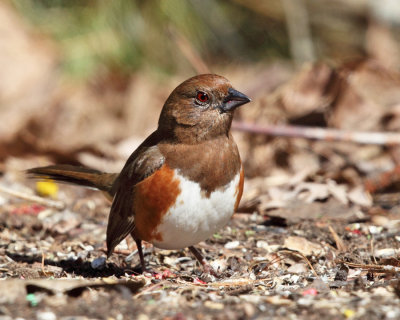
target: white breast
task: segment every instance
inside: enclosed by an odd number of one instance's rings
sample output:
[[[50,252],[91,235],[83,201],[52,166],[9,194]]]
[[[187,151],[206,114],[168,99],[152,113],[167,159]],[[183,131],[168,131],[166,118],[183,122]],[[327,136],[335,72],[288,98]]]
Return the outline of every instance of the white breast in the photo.
[[[172,207],[164,217],[157,229],[155,233],[160,233],[162,237],[163,241],[154,241],[153,244],[157,247],[165,249],[180,249],[194,245],[201,241],[204,241],[224,226],[225,226],[233,214],[240,177],[239,173],[228,185],[213,192],[207,197],[201,192],[200,185],[181,176],[175,171],[176,176],[179,180],[180,184],[181,192],[176,201],[176,205]]]

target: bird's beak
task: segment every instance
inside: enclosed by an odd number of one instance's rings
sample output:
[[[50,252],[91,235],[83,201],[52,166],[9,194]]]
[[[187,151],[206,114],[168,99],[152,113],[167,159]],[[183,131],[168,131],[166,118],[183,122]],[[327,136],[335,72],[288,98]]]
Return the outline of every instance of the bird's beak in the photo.
[[[248,97],[244,94],[234,89],[230,88],[229,87],[228,94],[225,98],[220,108],[223,112],[226,112],[231,111],[242,105],[243,105],[251,101],[249,97]]]

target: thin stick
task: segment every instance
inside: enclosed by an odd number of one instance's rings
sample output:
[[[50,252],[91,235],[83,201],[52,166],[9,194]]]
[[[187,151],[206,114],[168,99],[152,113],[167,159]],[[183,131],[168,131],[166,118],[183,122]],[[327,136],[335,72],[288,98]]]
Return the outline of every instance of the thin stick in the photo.
[[[41,269],[43,274],[47,277],[48,277],[48,275],[46,271],[45,270],[45,256],[43,251],[40,253],[42,254],[41,265]]]
[[[284,258],[278,256],[276,257],[275,257],[271,260],[266,259],[255,261],[250,264],[248,268],[248,270],[252,271],[255,267],[256,266],[262,263],[266,263],[268,267],[276,263],[278,263],[284,260]]]
[[[210,282],[205,284],[189,282],[178,278],[176,279],[176,283],[184,285],[187,287],[191,287],[196,288],[194,287],[213,288],[219,288],[217,289],[225,288],[243,286],[251,284],[252,285],[259,285],[272,280],[272,278],[261,279],[251,280],[251,279],[247,277],[248,278],[231,279],[233,280],[222,281]]]
[[[311,263],[306,256],[302,253],[296,250],[283,249],[278,251],[280,253],[284,253],[297,255],[304,259],[310,268],[312,272],[315,276],[315,277],[319,278],[318,274],[316,272]]]
[[[400,273],[400,267],[398,267],[390,265],[374,265],[362,264],[352,263],[344,261],[339,261],[337,262],[342,263],[350,267],[355,268],[360,268],[364,270],[375,272],[390,273]]]
[[[241,131],[259,134],[275,136],[294,137],[318,140],[335,141],[352,142],[361,144],[388,145],[400,145],[400,134],[392,132],[360,132],[346,131],[335,129],[329,129],[317,127],[310,127],[286,125],[276,126],[272,125],[268,126],[263,126],[252,123],[239,122],[235,121],[232,125],[232,128],[236,130]]]
[[[341,239],[333,228],[329,225],[328,227],[335,241],[337,248],[339,252],[345,252],[347,251],[347,247],[344,243],[342,239]]]
[[[170,281],[164,280],[160,282],[149,286],[146,288],[145,288],[136,294],[134,295],[133,299],[135,299],[135,300],[144,295],[152,294],[152,293],[160,291],[160,287],[161,289],[165,284],[169,285],[172,283],[168,282]]]
[[[56,201],[48,199],[33,195],[31,195],[13,190],[0,185],[0,192],[2,192],[11,196],[22,199],[34,202],[50,207],[60,210],[63,210],[65,207],[65,203],[64,203],[60,201]]]
[[[375,263],[376,265],[377,263],[376,258],[374,254],[374,239],[375,238],[371,237],[370,245],[371,247],[371,251],[370,251],[372,256]]]

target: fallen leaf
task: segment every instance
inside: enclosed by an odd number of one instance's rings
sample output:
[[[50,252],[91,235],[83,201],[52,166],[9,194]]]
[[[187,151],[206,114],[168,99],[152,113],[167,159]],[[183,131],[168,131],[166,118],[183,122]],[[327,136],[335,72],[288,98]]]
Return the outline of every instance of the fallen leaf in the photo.
[[[310,256],[314,255],[317,256],[321,255],[324,251],[321,245],[311,242],[306,239],[302,237],[295,236],[291,236],[284,240],[284,247],[289,248],[287,249],[298,251],[304,255],[305,256]]]

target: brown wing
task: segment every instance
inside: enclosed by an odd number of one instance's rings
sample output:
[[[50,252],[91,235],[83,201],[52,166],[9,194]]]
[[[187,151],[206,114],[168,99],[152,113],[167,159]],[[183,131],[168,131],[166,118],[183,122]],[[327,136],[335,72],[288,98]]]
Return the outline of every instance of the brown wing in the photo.
[[[160,152],[157,145],[160,140],[156,131],[152,135],[147,138],[129,158],[115,183],[113,187],[113,191],[115,195],[110,212],[107,229],[107,247],[109,256],[117,245],[128,235],[132,232],[135,227],[135,214],[133,210],[134,186],[141,181],[153,173],[163,165],[165,160],[163,156]]]

